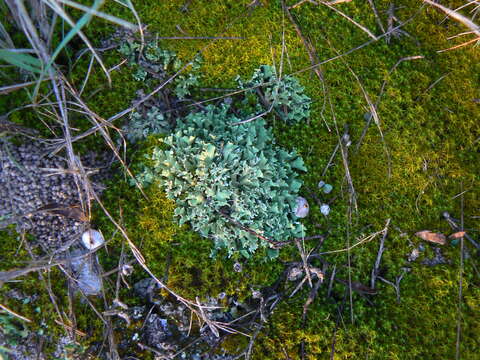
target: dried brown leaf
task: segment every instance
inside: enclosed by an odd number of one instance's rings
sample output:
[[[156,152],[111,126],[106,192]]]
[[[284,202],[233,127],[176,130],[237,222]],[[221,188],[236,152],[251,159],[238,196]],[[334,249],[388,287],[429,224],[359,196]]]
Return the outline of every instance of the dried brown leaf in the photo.
[[[465,231],[459,231],[454,233],[449,236],[449,239],[458,239],[463,237],[467,234],[466,233]]]
[[[446,238],[444,234],[439,233],[435,233],[428,230],[423,230],[425,231],[420,231],[414,234],[416,236],[426,241],[443,245],[447,244],[446,243]]]
[[[64,205],[56,203],[52,203],[41,207],[36,210],[39,211],[48,213],[52,215],[56,215],[74,219],[81,222],[87,222],[88,218],[79,205]]]

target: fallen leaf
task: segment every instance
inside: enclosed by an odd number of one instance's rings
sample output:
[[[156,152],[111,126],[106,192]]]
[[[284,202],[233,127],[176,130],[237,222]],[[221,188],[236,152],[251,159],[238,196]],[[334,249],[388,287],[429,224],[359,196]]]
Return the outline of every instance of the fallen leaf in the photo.
[[[463,237],[467,234],[466,233],[465,231],[459,231],[454,233],[449,236],[449,239],[458,239]]]
[[[52,215],[56,215],[74,219],[81,222],[87,222],[88,218],[82,210],[79,205],[64,205],[56,203],[52,203],[41,207],[36,210],[48,213]]]
[[[414,234],[416,236],[426,241],[427,241],[443,245],[447,244],[446,243],[446,236],[440,233],[435,233],[428,230],[423,230],[425,231],[420,231]]]

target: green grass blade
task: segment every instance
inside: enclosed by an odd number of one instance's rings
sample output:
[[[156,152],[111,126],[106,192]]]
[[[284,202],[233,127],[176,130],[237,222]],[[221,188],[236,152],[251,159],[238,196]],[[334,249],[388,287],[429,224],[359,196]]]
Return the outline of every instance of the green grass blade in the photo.
[[[88,7],[69,0],[57,0],[64,4],[85,12],[86,13],[92,14],[95,16],[116,24],[123,27],[133,30],[138,30],[138,26],[122,19],[106,13]],[[130,1],[127,0],[127,5],[121,4],[126,6],[130,9],[134,8]]]
[[[50,58],[48,65],[47,63],[46,72],[48,70],[55,60],[56,58],[63,49],[70,41],[74,37],[78,34],[83,27],[89,22],[93,15],[92,12],[89,12],[84,14],[62,40],[55,50]],[[96,11],[101,5],[103,1],[101,0],[96,0],[93,5],[91,9]]]
[[[143,28],[141,20],[131,1],[132,0],[113,0],[123,6],[127,7],[132,13],[137,23],[137,31],[138,29],[140,34],[142,47],[143,50],[143,44],[145,43],[144,38]]]
[[[0,59],[8,63],[18,67],[25,70],[36,73],[42,73],[41,65],[41,61],[37,58],[29,54],[17,53],[10,50],[4,49],[0,49]]]

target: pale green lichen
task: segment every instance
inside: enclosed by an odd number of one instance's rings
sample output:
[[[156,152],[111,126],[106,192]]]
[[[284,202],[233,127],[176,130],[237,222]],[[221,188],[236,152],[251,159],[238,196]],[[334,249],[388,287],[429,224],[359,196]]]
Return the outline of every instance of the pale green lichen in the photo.
[[[156,148],[150,159],[153,163],[152,167],[147,167],[137,179],[144,185],[158,181],[165,190],[168,197],[176,201],[175,215],[179,218],[180,224],[188,223],[203,236],[214,240],[215,249],[227,248],[229,255],[238,252],[248,258],[257,248],[271,245],[260,238],[264,236],[273,242],[304,236],[304,227],[297,221],[294,211],[297,195],[302,183],[298,178],[296,171],[306,171],[303,161],[295,152],[290,152],[276,146],[271,131],[265,127],[265,121],[261,119],[241,124],[239,119],[229,111],[231,106],[225,105],[220,107],[208,106],[205,111],[190,114],[177,122],[175,133],[162,141],[170,147],[166,150]]]
[[[241,90],[246,88],[246,98],[243,102],[245,108],[249,110],[248,115],[252,115],[264,111],[274,111],[282,120],[288,124],[293,124],[308,119],[310,115],[310,109],[311,99],[305,93],[305,89],[295,77],[288,75],[280,77],[274,67],[267,65],[263,65],[254,71],[253,76],[247,82],[243,82],[240,77],[236,79]],[[254,101],[250,101],[252,97]]]

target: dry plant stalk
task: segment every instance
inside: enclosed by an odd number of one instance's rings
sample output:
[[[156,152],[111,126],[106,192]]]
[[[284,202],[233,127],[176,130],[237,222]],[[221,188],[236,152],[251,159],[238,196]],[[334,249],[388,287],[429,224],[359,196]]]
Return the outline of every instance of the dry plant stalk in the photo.
[[[331,0],[330,2],[322,2],[320,3],[326,6],[338,14],[343,17],[356,26],[366,33],[366,34],[374,40],[377,40],[377,36],[376,36],[368,29],[364,26],[360,24],[344,13],[332,6],[336,4],[332,4]]]
[[[431,0],[422,0],[426,3],[437,8],[453,19],[461,23],[467,27],[474,33],[475,33],[478,39],[480,40],[480,27],[468,18],[461,14],[457,12],[438,3]]]
[[[388,230],[389,223],[387,223],[385,227],[379,231],[373,233],[357,241],[357,242],[350,246],[346,248],[335,250],[328,251],[317,253],[317,255],[323,255],[328,254],[339,253],[349,251],[358,246],[365,243],[372,241],[372,240],[379,235],[385,234]]]
[[[410,56],[399,59],[389,71],[384,80],[381,86],[380,92],[373,107],[376,113],[377,112],[381,100],[384,94],[388,79],[391,75],[397,68],[402,62],[420,59],[424,59],[424,55],[419,55],[415,56]],[[374,117],[370,116],[359,138],[355,147],[355,154],[357,154],[363,140]]]
[[[21,320],[29,323],[32,322],[31,320],[15,312],[4,305],[2,304],[0,304],[0,309],[1,309],[13,316]]]
[[[434,1],[430,0],[422,0],[426,3],[438,9],[443,12],[449,17],[461,23],[465,26],[469,28],[471,32],[468,33],[475,33],[476,37],[463,43],[454,46],[447,49],[440,50],[437,52],[443,52],[456,49],[462,47],[466,46],[472,43],[479,42],[480,40],[480,26],[476,24],[470,19],[456,11],[442,5]]]

